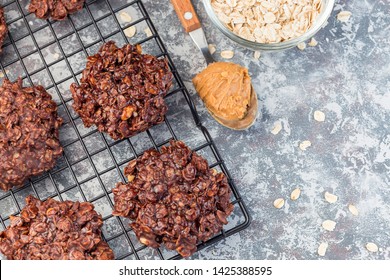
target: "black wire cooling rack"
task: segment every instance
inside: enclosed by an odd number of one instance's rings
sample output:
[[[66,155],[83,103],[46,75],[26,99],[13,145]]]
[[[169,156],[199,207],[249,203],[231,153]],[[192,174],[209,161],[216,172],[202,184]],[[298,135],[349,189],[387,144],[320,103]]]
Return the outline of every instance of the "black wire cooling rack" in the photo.
[[[111,215],[113,200],[112,189],[118,181],[127,181],[122,172],[127,163],[140,155],[149,148],[159,148],[173,139],[181,139],[191,148],[207,159],[211,167],[225,173],[230,184],[235,210],[229,218],[229,224],[218,234],[208,241],[198,245],[198,251],[249,226],[251,220],[247,210],[214,143],[207,130],[201,123],[195,107],[163,43],[150,19],[142,1],[122,0],[87,0],[83,10],[72,15],[63,21],[38,20],[27,9],[29,0],[0,0],[6,15],[9,34],[3,46],[3,52],[0,56],[0,83],[5,77],[13,81],[22,76],[25,85],[41,84],[51,93],[58,106],[58,111],[64,122],[60,132],[60,139],[64,149],[64,154],[53,170],[30,180],[25,186],[6,192],[0,192],[0,231],[9,224],[9,216],[18,215],[25,204],[24,199],[30,194],[42,200],[50,197],[61,200],[90,201],[104,218],[103,234],[105,239],[114,251],[116,259],[179,259],[180,255],[164,248],[150,249],[139,242],[129,226],[129,220]],[[78,81],[86,62],[86,57],[96,52],[102,43],[113,39],[119,45],[140,43],[145,53],[167,58],[174,76],[174,86],[166,98],[169,109],[165,122],[131,138],[119,141],[114,141],[94,128],[87,129],[72,109],[72,99],[69,90],[70,84]],[[135,37],[127,38],[125,30],[134,25],[137,30]],[[123,12],[132,17],[131,21],[123,22]]]

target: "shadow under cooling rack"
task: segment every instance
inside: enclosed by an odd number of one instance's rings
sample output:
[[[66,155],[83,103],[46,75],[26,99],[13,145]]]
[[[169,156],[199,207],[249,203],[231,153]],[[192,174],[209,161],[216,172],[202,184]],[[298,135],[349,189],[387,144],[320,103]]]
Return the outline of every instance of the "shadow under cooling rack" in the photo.
[[[118,181],[127,181],[122,172],[125,165],[131,160],[140,156],[146,150],[152,148],[158,149],[167,144],[172,139],[182,140],[191,148],[207,159],[211,167],[226,173],[232,192],[232,199],[235,209],[223,230],[208,241],[197,245],[199,250],[242,230],[250,225],[250,216],[208,131],[201,123],[195,107],[164,45],[148,15],[142,1],[118,0],[87,0],[83,10],[71,15],[64,21],[39,20],[27,11],[29,0],[2,0],[9,29],[9,35],[3,46],[3,52],[0,56],[0,84],[5,77],[13,81],[21,77],[25,85],[40,84],[46,88],[58,105],[58,111],[64,122],[60,132],[60,139],[64,149],[64,153],[53,170],[30,180],[25,186],[6,192],[0,191],[0,231],[9,224],[9,216],[19,214],[25,203],[24,198],[31,194],[40,199],[54,198],[60,200],[90,201],[104,218],[103,236],[114,251],[116,259],[179,259],[180,255],[164,248],[152,249],[141,244],[129,226],[130,220],[112,216],[113,200],[112,189]],[[165,122],[133,137],[119,141],[115,141],[93,128],[85,128],[81,120],[71,107],[72,99],[69,89],[70,84],[79,81],[87,56],[94,54],[103,43],[113,39],[119,47],[128,43],[141,45],[144,53],[167,58],[174,76],[174,85],[166,98],[169,110]],[[138,31],[134,37],[128,39],[123,31],[134,25]],[[120,14],[125,12],[132,17],[132,22],[122,22]]]

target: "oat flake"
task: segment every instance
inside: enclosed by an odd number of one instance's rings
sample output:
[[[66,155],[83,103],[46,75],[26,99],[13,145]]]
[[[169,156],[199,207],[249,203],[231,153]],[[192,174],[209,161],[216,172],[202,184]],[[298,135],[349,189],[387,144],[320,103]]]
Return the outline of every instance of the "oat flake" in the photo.
[[[234,52],[230,50],[226,50],[221,52],[221,57],[226,59],[230,59],[234,57]]]
[[[132,17],[126,12],[121,12],[120,14],[120,18],[122,22],[126,23],[130,23],[132,21]]]
[[[314,47],[318,45],[318,43],[316,39],[314,38],[312,38],[308,44],[309,46]]]
[[[132,38],[136,33],[137,31],[135,26],[132,26],[128,28],[124,31],[125,35],[129,38]]]
[[[291,200],[297,200],[300,196],[301,192],[300,188],[296,188],[296,189],[292,191],[291,196],[290,195]]]
[[[349,204],[348,208],[351,213],[355,216],[358,216],[358,210],[354,205],[350,204]]]
[[[300,49],[302,52],[306,47],[306,43],[304,42],[302,42],[297,45],[298,49]]]
[[[149,37],[153,36],[153,34],[150,28],[148,26],[144,31],[147,37]]]
[[[374,243],[370,242],[366,244],[366,249],[371,252],[378,252],[378,246]]]
[[[352,14],[350,11],[342,11],[337,15],[337,19],[342,22],[347,22],[350,18]]]
[[[324,122],[325,120],[325,115],[322,111],[318,111],[318,110],[314,112],[314,119],[319,122]]]
[[[328,192],[325,192],[324,196],[326,201],[332,204],[336,202],[337,202],[338,198],[339,197],[335,195]]]
[[[284,199],[283,198],[279,198],[275,200],[273,204],[275,208],[279,209],[283,207],[285,203]]]
[[[318,250],[318,255],[321,256],[325,256],[328,246],[328,243],[324,242],[323,242],[319,245]]]
[[[254,58],[258,60],[261,56],[261,55],[260,51],[255,51],[254,54]]]
[[[299,148],[303,151],[304,151],[309,147],[311,146],[311,142],[308,140],[304,140],[306,141],[302,141],[299,145]]]
[[[274,126],[271,132],[273,135],[277,135],[282,129],[282,125],[280,121],[276,122],[275,122]]]
[[[216,46],[213,44],[209,44],[208,46],[210,53],[210,54],[214,54],[216,51]]]
[[[268,24],[275,22],[276,18],[276,17],[273,13],[269,12],[267,12],[264,16],[264,22]]]
[[[333,231],[336,225],[336,222],[335,222],[331,220],[325,220],[322,224],[322,226],[324,229],[329,231]]]

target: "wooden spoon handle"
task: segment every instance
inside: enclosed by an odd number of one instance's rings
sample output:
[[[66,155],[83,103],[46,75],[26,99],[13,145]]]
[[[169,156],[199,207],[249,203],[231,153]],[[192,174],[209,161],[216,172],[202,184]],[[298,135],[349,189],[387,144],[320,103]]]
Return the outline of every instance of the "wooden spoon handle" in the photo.
[[[188,33],[195,30],[199,28],[201,28],[201,24],[194,8],[191,2],[191,0],[171,0],[171,1],[178,16],[186,32]]]

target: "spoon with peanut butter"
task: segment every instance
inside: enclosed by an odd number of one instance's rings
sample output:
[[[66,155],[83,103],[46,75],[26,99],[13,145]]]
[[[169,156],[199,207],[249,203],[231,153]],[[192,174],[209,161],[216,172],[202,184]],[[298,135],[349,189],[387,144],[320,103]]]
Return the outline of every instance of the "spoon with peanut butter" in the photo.
[[[213,118],[218,122],[226,127],[236,130],[245,130],[254,124],[258,113],[258,106],[257,95],[253,88],[247,68],[241,66],[230,62],[216,62],[209,51],[208,44],[203,29],[190,0],[171,0],[175,10],[185,30],[191,37],[203,54],[208,65],[209,66],[193,78],[193,83],[196,90]]]

